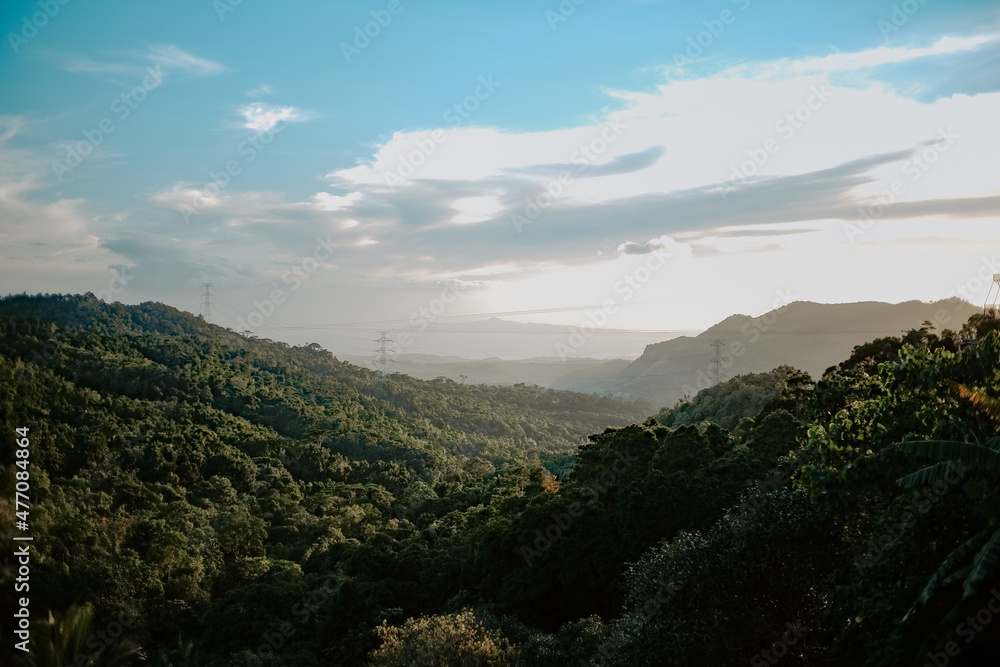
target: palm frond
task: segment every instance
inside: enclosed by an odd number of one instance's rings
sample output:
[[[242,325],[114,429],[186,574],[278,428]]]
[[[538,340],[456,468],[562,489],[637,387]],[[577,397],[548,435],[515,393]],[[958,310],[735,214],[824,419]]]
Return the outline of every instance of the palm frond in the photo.
[[[901,450],[915,455],[940,461],[959,461],[972,467],[976,473],[995,473],[1000,472],[1000,451],[975,443],[956,441],[931,440],[899,442],[895,445]]]
[[[955,568],[971,554],[980,550],[990,537],[989,531],[982,531],[955,548],[940,565],[923,590],[917,600],[917,604],[924,605],[928,602],[938,588],[942,585],[944,580],[954,573]]]
[[[956,467],[954,461],[942,461],[907,475],[897,480],[897,484],[907,489],[910,489],[931,484],[937,481],[945,479],[949,472],[954,471]]]
[[[103,667],[127,667],[135,658],[144,659],[145,655],[137,641],[131,637],[122,637],[112,643],[103,652],[97,651],[87,642],[93,638],[92,631],[95,615],[94,607],[88,603],[81,605],[72,605],[62,614],[49,612],[47,620],[35,621],[35,631],[33,635],[33,651],[28,654],[26,662],[29,667],[60,667],[71,664],[78,664],[81,657],[89,658],[88,664]]]
[[[989,540],[976,555],[972,565],[972,570],[965,581],[964,590],[964,598],[970,597],[978,593],[980,584],[990,575],[996,571],[1000,565],[1000,528],[991,535]]]
[[[960,580],[964,580],[972,570],[972,566],[971,564],[956,571],[942,580],[939,585],[939,588],[944,588]]]

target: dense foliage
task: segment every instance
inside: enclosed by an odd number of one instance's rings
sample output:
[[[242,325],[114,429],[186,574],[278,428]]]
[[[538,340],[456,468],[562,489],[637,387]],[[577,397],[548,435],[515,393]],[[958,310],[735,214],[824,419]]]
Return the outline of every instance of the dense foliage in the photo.
[[[697,396],[680,401],[674,407],[661,409],[657,417],[661,424],[674,427],[708,421],[727,429],[734,429],[742,419],[759,415],[771,402],[781,399],[787,388],[799,386],[804,389],[813,383],[808,375],[789,366],[781,366],[769,372],[744,374],[700,391]]]
[[[997,586],[1000,452],[992,399],[1000,393],[1000,338],[992,318],[977,318],[962,331],[980,341],[959,351],[960,337],[923,328],[867,344],[816,382],[792,368],[735,378],[645,420],[645,406],[522,385],[503,388],[378,376],[337,360],[316,345],[294,347],[240,336],[158,304],[107,305],[88,297],[10,297],[0,303],[0,445],[5,503],[11,495],[14,428],[31,428],[33,638],[47,641],[58,658],[31,664],[71,665],[73,651],[98,664],[220,665],[680,665],[781,664],[922,665],[940,654],[952,665],[987,664],[1000,656],[1000,624],[989,606]],[[70,649],[110,626],[120,631],[114,641]],[[8,596],[15,571],[7,565],[2,586]],[[5,505],[3,522],[13,525],[13,507]]]

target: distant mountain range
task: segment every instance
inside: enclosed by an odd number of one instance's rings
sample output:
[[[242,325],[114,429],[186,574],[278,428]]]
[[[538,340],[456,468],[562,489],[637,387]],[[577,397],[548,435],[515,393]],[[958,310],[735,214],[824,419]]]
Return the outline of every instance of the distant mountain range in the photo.
[[[897,304],[870,302],[842,304],[824,304],[809,302],[794,302],[755,318],[745,315],[733,315],[695,337],[685,336],[649,345],[638,359],[611,377],[591,382],[575,382],[569,378],[553,383],[552,387],[641,399],[662,407],[669,407],[686,395],[693,395],[712,383],[715,352],[711,344],[716,339],[723,341],[720,356],[725,377],[752,372],[766,372],[784,363],[806,371],[817,380],[827,368],[846,359],[856,346],[879,337],[896,336],[907,330],[920,327],[923,321],[932,321],[938,330],[949,328],[958,331],[968,318],[982,309],[960,299],[949,299],[930,303],[913,301]]]
[[[478,359],[430,354],[401,354],[393,360],[392,371],[428,380],[443,376],[459,382],[509,385],[518,383],[643,400],[665,408],[711,384],[714,369],[712,340],[722,340],[721,356],[725,378],[745,373],[769,371],[786,363],[818,377],[829,367],[848,358],[854,347],[878,337],[897,336],[929,319],[939,329],[957,329],[980,308],[957,298],[930,303],[914,301],[897,304],[874,302],[839,304],[795,302],[756,317],[733,315],[695,336],[680,336],[647,345],[637,359],[573,358],[562,359],[546,355],[559,337],[573,330],[569,327],[515,323],[494,318],[480,323],[462,325],[466,331],[498,337],[497,345],[510,355],[512,349],[539,350],[542,354],[520,359],[487,358]],[[619,349],[631,333],[631,344],[657,334],[613,331],[605,345]],[[370,357],[341,356],[347,361],[371,368]],[[599,356],[600,338],[595,337],[583,351]],[[448,333],[460,334],[457,324]]]
[[[427,354],[403,354],[394,358],[390,368],[391,372],[404,374],[421,379],[428,380],[444,377],[460,382],[473,384],[508,385],[520,383],[545,387],[594,383],[610,378],[626,368],[634,359],[613,359],[540,357],[510,360],[493,357],[485,359],[470,359],[457,356],[447,356]],[[339,358],[362,367],[373,368],[373,357],[347,355]]]
[[[420,326],[386,327],[390,339],[408,342],[397,357],[411,356],[416,364],[425,356],[441,356],[480,360],[485,359],[521,360],[551,357],[559,361],[560,350],[568,350],[567,358],[616,359],[636,359],[651,341],[665,340],[677,336],[698,333],[691,330],[640,331],[606,328],[591,332],[582,346],[575,348],[568,344],[574,334],[578,335],[579,327],[545,323],[527,323],[492,317],[487,319],[466,322],[450,321],[423,322]],[[371,357],[356,352],[371,349],[372,331],[339,331],[338,336],[326,342],[321,336],[316,340],[339,357],[357,362]],[[395,371],[405,372],[400,365]]]

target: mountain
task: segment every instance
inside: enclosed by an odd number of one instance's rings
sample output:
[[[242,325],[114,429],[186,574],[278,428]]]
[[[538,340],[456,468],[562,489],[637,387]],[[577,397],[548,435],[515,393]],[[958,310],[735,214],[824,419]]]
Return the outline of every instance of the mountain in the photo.
[[[720,356],[725,377],[748,373],[763,373],[785,364],[806,371],[816,380],[827,368],[847,358],[855,347],[878,337],[897,336],[930,320],[940,330],[949,329],[958,330],[967,319],[982,309],[960,299],[949,299],[931,303],[916,301],[894,304],[872,302],[829,304],[794,302],[755,318],[745,315],[732,315],[695,337],[685,336],[649,345],[637,360],[611,378],[574,386],[576,390],[644,400],[659,406],[671,406],[686,395],[691,396],[712,384],[715,353],[710,343],[717,339],[724,341]]]
[[[482,359],[471,359],[455,356],[420,354],[403,354],[392,359],[391,373],[399,373],[426,380],[444,377],[456,382],[507,386],[521,383],[530,385],[575,391],[579,388],[610,377],[627,367],[634,359],[612,359],[540,357],[510,360],[493,357]],[[373,368],[372,357],[344,355],[344,360],[366,368]]]

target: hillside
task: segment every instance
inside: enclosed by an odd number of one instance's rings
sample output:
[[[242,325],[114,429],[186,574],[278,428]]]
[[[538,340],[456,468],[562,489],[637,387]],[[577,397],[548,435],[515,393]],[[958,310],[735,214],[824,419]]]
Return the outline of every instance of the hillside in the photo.
[[[714,351],[709,344],[715,339],[722,339],[727,344],[723,354],[725,377],[746,373],[763,373],[785,364],[803,370],[817,380],[826,369],[848,357],[854,347],[878,337],[899,336],[902,332],[919,327],[924,320],[940,323],[938,328],[958,330],[967,319],[982,310],[957,298],[931,303],[914,301],[897,304],[870,302],[843,304],[823,304],[808,302],[794,302],[756,318],[734,314],[695,337],[686,336],[649,345],[638,359],[612,378],[574,387],[578,390],[641,399],[661,407],[671,406],[686,395],[690,396],[711,385]]]
[[[369,438],[423,439],[446,444],[450,451],[476,455],[491,451],[498,465],[507,458],[572,451],[589,433],[644,417],[649,406],[596,396],[546,390],[535,386],[500,387],[477,384],[464,385],[448,380],[424,381],[396,373],[382,383],[375,372],[339,360],[315,344],[292,347],[282,343],[242,336],[161,304],[107,305],[91,297],[10,297],[0,300],[0,316],[8,320],[0,352],[40,366],[81,388],[143,401],[203,402],[211,408],[273,429],[279,436],[300,437],[307,432],[325,432]]]
[[[146,600],[145,642],[168,644],[179,634],[194,635],[192,612],[205,613],[208,601],[248,586],[282,582],[289,592],[315,589],[337,562],[367,558],[364,544],[397,539],[455,509],[481,503],[481,493],[515,497],[553,477],[548,469],[564,475],[575,451],[591,434],[645,419],[649,407],[608,398],[525,386],[464,385],[447,380],[424,381],[397,374],[382,382],[375,373],[338,360],[317,345],[295,346],[242,336],[161,304],[109,305],[90,296],[16,296],[0,299],[0,425],[7,434],[22,426],[30,429],[33,494],[32,524],[40,536],[31,597],[38,609],[61,609],[72,600],[95,602],[100,618],[137,600]],[[4,488],[13,477],[11,439],[2,440]],[[237,651],[243,634],[220,638],[221,646]],[[365,633],[377,620],[345,617],[346,628],[361,622]],[[13,523],[12,493],[4,496],[3,517]],[[350,649],[363,651],[367,638]]]
[[[107,305],[89,296],[11,297],[0,300],[0,460],[0,520],[15,527],[14,479],[31,502],[15,516],[30,537],[31,657],[2,644],[0,663],[26,667],[73,665],[203,667],[342,665],[393,667],[417,663],[500,667],[562,665],[756,664],[788,622],[809,630],[786,664],[906,665],[956,637],[954,620],[982,609],[1000,580],[993,544],[1000,544],[996,459],[996,429],[1000,322],[983,315],[969,323],[980,342],[959,351],[954,339],[925,332],[865,344],[817,383],[791,367],[733,378],[647,420],[636,404],[521,385],[502,387],[378,377],[320,349],[245,338],[159,304]],[[995,664],[1000,642],[985,632],[956,665]],[[12,607],[16,565],[0,567],[0,597]],[[951,478],[952,463],[926,468],[926,458],[967,456],[964,478]],[[934,502],[912,510],[915,488],[933,482]],[[913,606],[922,590],[934,604]],[[939,586],[938,570],[955,573]]]

